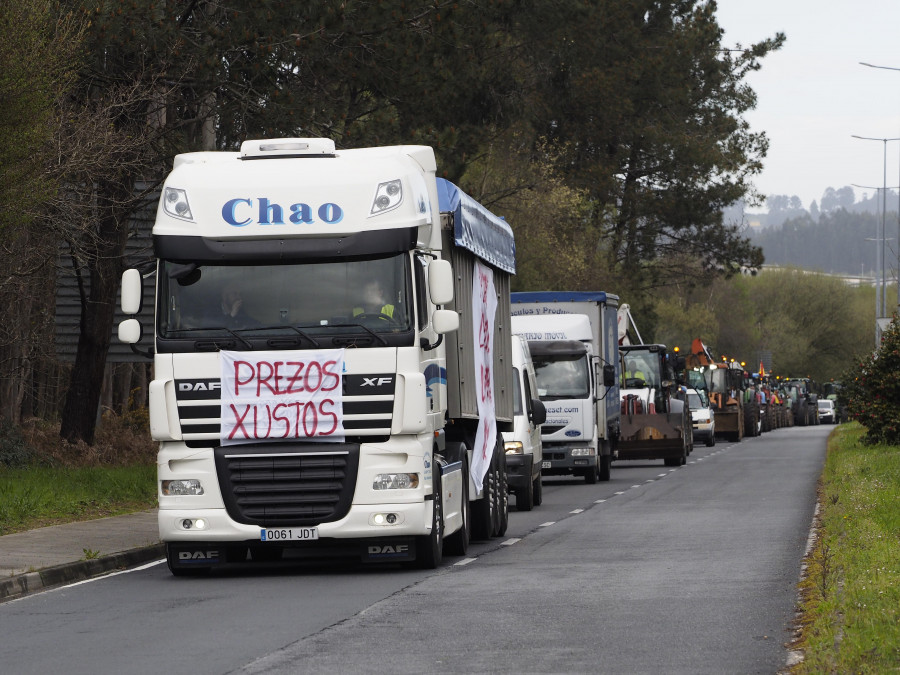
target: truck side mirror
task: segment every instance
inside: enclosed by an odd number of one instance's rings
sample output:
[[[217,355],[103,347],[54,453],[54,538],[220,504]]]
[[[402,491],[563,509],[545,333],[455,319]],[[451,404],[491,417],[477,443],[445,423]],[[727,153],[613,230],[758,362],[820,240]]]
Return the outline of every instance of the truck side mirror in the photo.
[[[546,408],[543,402],[539,399],[532,399],[532,408],[531,421],[535,426],[539,426],[546,422]]]
[[[142,330],[141,323],[136,319],[131,318],[121,321],[118,327],[118,339],[124,344],[135,345],[140,341],[142,334]]]
[[[454,288],[452,267],[449,261],[440,259],[429,261],[428,270],[428,285],[430,300],[436,305],[443,305],[452,302]]]
[[[617,378],[616,377],[616,368],[612,365],[604,365],[603,368],[603,382],[604,386],[608,388],[615,386]]]
[[[122,275],[121,286],[121,308],[124,314],[129,315],[135,315],[140,312],[143,298],[142,285],[142,279],[139,269],[132,268],[124,271]]]
[[[432,325],[436,333],[440,335],[458,330],[459,326],[459,315],[454,310],[437,310],[433,313],[432,320]]]

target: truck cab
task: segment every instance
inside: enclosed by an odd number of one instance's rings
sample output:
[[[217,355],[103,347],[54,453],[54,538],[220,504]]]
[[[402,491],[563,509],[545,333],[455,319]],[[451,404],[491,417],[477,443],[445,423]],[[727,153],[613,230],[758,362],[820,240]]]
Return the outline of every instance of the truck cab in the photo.
[[[528,511],[542,502],[542,453],[541,426],[547,418],[544,404],[537,396],[538,388],[528,342],[519,336],[513,335],[512,341],[514,429],[503,433],[506,466],[509,491],[515,495],[517,511]]]

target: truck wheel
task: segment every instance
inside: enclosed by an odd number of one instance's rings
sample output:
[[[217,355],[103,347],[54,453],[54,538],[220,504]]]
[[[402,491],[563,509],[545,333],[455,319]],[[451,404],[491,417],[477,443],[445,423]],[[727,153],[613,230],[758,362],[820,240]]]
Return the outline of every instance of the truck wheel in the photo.
[[[710,433],[707,438],[705,442],[706,447],[711,447],[715,445],[716,441],[715,435],[714,433]]]
[[[532,511],[534,504],[534,482],[529,480],[525,486],[517,490],[516,495],[516,507],[517,511]]]
[[[508,528],[509,518],[509,496],[508,483],[505,468],[505,455],[500,453],[498,461],[498,488],[497,492],[498,498],[498,527],[496,532],[496,536],[504,536]]]
[[[470,509],[468,487],[468,472],[464,470],[463,477],[461,495],[461,505],[460,509],[462,521],[460,529],[447,537],[444,543],[444,549],[448,555],[458,556],[462,556],[466,554],[471,536],[470,525],[471,514]]]
[[[534,505],[539,507],[542,503],[542,476],[539,474],[533,481],[533,485]]]
[[[588,468],[584,475],[586,483],[592,485],[598,483],[599,473],[599,467],[595,465],[596,466]]]
[[[431,528],[431,534],[417,537],[417,564],[424,569],[436,569],[442,561],[443,547],[443,530],[444,526],[441,484],[441,479],[439,473],[434,477],[433,506],[433,512]]]
[[[494,493],[495,488],[492,484],[494,479],[494,474],[493,470],[488,470],[483,479],[483,496],[472,504],[472,538],[476,540],[486,540],[490,538],[494,530],[494,525],[496,518],[496,510],[497,502]]]
[[[599,480],[603,482],[609,481],[611,477],[611,463],[612,459],[611,455],[605,455],[598,458],[600,459]]]

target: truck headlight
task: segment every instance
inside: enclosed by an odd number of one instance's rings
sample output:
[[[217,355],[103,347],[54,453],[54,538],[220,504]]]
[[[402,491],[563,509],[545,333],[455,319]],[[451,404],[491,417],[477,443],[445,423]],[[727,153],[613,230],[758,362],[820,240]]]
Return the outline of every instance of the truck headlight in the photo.
[[[572,457],[576,457],[595,456],[597,451],[592,447],[579,447],[577,448],[572,448],[570,452]]]
[[[161,481],[161,494],[168,496],[182,496],[189,495],[194,496],[203,495],[204,491],[199,479],[180,479],[178,480],[165,480]]]
[[[176,188],[166,187],[163,196],[163,206],[165,211],[170,215],[185,220],[193,220],[187,197],[185,190]]]
[[[373,484],[373,490],[406,489],[414,489],[418,487],[419,483],[419,477],[417,473],[385,473],[376,475]]]
[[[510,441],[504,443],[505,454],[523,454],[524,450],[523,447],[523,443],[518,441]]]
[[[398,179],[378,184],[370,213],[370,215],[375,215],[389,211],[399,206],[403,199],[402,188],[402,182]]]

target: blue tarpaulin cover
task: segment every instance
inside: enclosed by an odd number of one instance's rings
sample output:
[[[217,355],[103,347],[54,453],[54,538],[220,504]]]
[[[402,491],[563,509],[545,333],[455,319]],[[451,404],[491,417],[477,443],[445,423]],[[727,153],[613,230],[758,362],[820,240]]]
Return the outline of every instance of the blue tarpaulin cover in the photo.
[[[437,178],[437,184],[440,212],[454,212],[454,238],[456,245],[467,249],[486,262],[511,274],[515,274],[515,243],[512,229],[506,221],[491,212],[452,183],[442,178]]]

